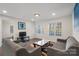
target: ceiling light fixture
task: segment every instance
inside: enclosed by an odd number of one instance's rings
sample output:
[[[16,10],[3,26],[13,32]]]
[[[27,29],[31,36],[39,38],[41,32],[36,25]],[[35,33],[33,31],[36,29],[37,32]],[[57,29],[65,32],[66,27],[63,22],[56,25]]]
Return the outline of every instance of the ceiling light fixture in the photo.
[[[41,15],[39,13],[35,13],[34,16],[39,17]]]
[[[6,10],[2,10],[3,13],[7,13],[7,11]]]
[[[55,14],[57,13],[52,13],[53,16],[57,15]]]

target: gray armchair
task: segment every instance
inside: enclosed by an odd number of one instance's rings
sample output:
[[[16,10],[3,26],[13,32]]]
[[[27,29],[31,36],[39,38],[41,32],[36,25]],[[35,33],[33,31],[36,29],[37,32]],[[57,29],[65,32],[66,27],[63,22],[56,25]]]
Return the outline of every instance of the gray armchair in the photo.
[[[57,56],[70,55],[69,48],[71,48],[73,45],[73,47],[77,46],[78,42],[76,41],[74,37],[70,36],[70,38],[69,36],[66,42],[58,42],[54,43],[52,47],[48,47],[47,49],[48,53],[47,51],[48,56]]]

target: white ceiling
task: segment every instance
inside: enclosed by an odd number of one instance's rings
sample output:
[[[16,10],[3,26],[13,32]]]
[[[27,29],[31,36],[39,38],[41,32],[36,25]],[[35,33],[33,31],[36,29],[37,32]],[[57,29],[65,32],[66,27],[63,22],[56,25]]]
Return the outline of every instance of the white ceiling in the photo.
[[[72,13],[73,8],[74,4],[72,3],[0,3],[0,14],[2,14],[10,16],[18,18],[26,19],[30,19],[29,20],[33,18],[33,19],[38,20],[44,20],[54,18],[56,18],[69,15]],[[35,18],[34,13],[38,12],[40,15],[40,17],[36,17]],[[6,10],[8,12],[5,14],[3,13],[2,10]],[[56,13],[56,16],[52,16],[52,12]]]

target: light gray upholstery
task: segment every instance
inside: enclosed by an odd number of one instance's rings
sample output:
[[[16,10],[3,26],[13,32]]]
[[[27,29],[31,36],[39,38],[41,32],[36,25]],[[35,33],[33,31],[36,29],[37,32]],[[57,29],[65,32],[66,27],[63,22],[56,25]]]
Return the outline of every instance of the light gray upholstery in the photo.
[[[70,49],[69,48],[69,47],[74,46],[76,46],[78,43],[76,39],[72,36],[70,36],[67,41],[66,46],[66,50]]]
[[[32,47],[29,45],[30,43],[29,41],[28,45],[26,45],[22,46],[16,43],[15,43],[9,39],[3,39],[3,43],[4,55],[7,56],[13,56],[17,55],[18,56],[40,56],[41,54],[41,50],[39,46],[35,48],[36,47]],[[27,42],[26,41],[26,43],[27,43]]]
[[[66,44],[62,42],[56,42],[58,43],[54,43],[52,47],[48,47],[47,50],[47,55],[50,56],[58,56],[63,55],[63,53],[65,50],[65,46]]]
[[[73,46],[76,46],[78,42],[76,41],[74,37],[70,36],[67,40],[66,42],[56,42],[55,45],[54,43],[52,47],[48,47],[48,51],[47,49],[48,53],[48,55],[51,56],[55,55],[53,56],[65,55],[67,52],[69,55],[68,49]]]

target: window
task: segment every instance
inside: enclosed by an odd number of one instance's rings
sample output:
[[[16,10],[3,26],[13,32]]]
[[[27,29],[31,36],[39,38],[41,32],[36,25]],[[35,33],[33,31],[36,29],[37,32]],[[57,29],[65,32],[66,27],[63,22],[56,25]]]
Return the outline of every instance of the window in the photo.
[[[43,25],[36,25],[35,30],[36,33],[39,34],[43,34],[44,32]]]
[[[61,24],[62,26],[61,22],[58,22],[56,28],[56,36],[61,36]]]
[[[49,36],[61,36],[61,33],[62,29],[61,31],[62,27],[62,23],[60,22],[56,22],[58,23],[53,23],[49,24]]]
[[[54,23],[53,23],[49,25],[49,35],[54,35]]]

